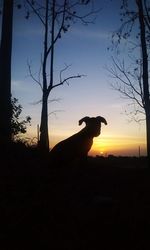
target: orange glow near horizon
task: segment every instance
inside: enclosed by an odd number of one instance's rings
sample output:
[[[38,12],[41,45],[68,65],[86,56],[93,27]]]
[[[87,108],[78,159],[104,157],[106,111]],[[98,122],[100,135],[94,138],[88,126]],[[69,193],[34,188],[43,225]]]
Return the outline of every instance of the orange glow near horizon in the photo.
[[[138,138],[126,137],[108,136],[106,137],[99,137],[94,139],[94,142],[92,147],[89,153],[89,155],[93,156],[98,155],[107,156],[112,154],[113,155],[120,156],[118,155],[134,156],[138,156],[139,154],[139,148],[140,146],[141,154],[142,155],[146,155],[146,147],[144,139],[142,138],[139,140],[136,139]]]
[[[104,156],[113,155],[117,156],[121,155],[132,156],[138,156],[139,154],[139,146],[140,148],[141,154],[142,156],[146,155],[146,143],[144,138],[140,138],[131,137],[127,137],[111,135],[106,135],[108,136],[101,136],[94,138],[94,141],[91,150],[90,150],[88,155],[93,156],[99,155],[100,156]],[[70,136],[64,135],[65,136],[59,135],[54,134],[50,136],[50,148],[52,148],[59,142],[69,137]],[[30,129],[30,132],[27,137],[31,138],[35,138],[37,135],[35,134],[35,130]]]

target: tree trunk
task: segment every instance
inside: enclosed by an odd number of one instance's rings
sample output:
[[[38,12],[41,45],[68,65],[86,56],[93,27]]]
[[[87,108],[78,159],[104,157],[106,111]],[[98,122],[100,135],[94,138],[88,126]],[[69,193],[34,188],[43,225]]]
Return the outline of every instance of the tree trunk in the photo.
[[[147,155],[150,162],[150,96],[149,90],[148,69],[148,57],[147,50],[146,35],[144,19],[143,6],[142,0],[136,0],[136,1],[138,8],[139,16],[140,32],[141,48],[142,52],[143,70],[143,86],[144,102],[144,106],[146,118],[146,127],[147,151]]]
[[[45,31],[44,38],[44,56],[42,66],[43,87],[42,92],[43,90],[42,103],[41,122],[40,125],[40,135],[39,144],[40,150],[44,153],[48,152],[49,150],[49,145],[48,126],[48,101],[47,82],[47,76],[46,72],[47,58],[48,37],[48,5],[49,1],[47,0],[46,0],[45,5],[46,3],[45,14],[45,18],[44,33]]]
[[[42,105],[41,119],[40,128],[40,135],[39,146],[42,152],[48,152],[49,150],[49,144],[48,127],[48,98],[46,94],[44,93],[43,92]]]
[[[146,129],[147,143],[147,153],[149,164],[150,162],[150,114],[149,112],[146,116]]]
[[[11,139],[11,62],[12,42],[12,36],[13,16],[13,0],[9,0],[5,1],[5,0],[3,2],[3,9],[2,30],[1,38],[0,55],[0,142],[3,146],[4,143],[9,143]]]

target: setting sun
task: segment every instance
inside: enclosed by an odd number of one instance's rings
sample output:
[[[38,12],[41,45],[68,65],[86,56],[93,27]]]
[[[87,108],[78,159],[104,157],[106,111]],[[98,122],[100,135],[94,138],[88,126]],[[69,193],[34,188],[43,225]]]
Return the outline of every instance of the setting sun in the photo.
[[[139,146],[141,155],[146,155],[146,142],[144,136],[136,137],[137,136],[128,135],[124,136],[115,134],[107,134],[106,129],[105,131],[103,130],[101,135],[99,136],[94,138],[92,147],[88,155],[92,156],[96,156],[97,155],[106,157],[109,155],[113,155],[118,156],[122,155],[131,156],[139,156]],[[78,127],[70,125],[68,130],[63,128],[64,135],[61,134],[62,127],[58,126],[53,127],[51,126],[52,133],[53,134],[49,133],[50,143],[50,148],[52,148],[59,142],[65,139],[78,132],[79,128]],[[27,137],[33,138],[37,137],[36,133],[36,129],[32,127],[28,128],[29,133]],[[104,127],[109,131],[109,124],[108,127]],[[57,120],[55,123],[57,124]],[[76,129],[72,128],[76,127]],[[67,125],[66,128],[68,128]]]
[[[114,155],[121,155],[138,156],[139,152],[139,146],[141,150],[141,154],[144,155],[146,154],[146,148],[144,139],[142,138],[139,140],[137,140],[137,138],[130,137],[104,136],[106,137],[100,136],[102,137],[95,138],[94,141],[93,146],[88,154],[93,156],[98,155],[100,155],[107,156],[111,154]]]

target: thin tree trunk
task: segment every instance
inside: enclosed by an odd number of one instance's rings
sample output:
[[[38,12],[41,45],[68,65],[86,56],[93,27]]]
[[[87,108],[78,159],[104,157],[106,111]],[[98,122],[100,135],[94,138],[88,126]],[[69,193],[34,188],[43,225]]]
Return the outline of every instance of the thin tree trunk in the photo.
[[[41,151],[46,152],[50,151],[49,150],[49,145],[48,128],[48,101],[47,84],[46,67],[47,62],[47,58],[48,40],[48,5],[49,1],[47,0],[46,0],[45,19],[45,28],[44,45],[44,55],[42,68],[43,84],[43,89],[42,106],[41,118],[40,129],[40,137],[39,144]]]
[[[150,114],[148,114],[146,120],[147,135],[147,150],[148,154],[147,152],[149,162],[150,164]]]
[[[53,75],[54,71],[53,73],[54,61],[54,41],[55,25],[55,0],[53,0],[52,11],[52,17],[51,32],[51,47],[52,45],[51,51],[50,66],[50,86],[52,89],[53,83]]]
[[[44,152],[48,152],[49,150],[49,144],[48,127],[48,100],[47,96],[43,93],[42,106],[41,118],[40,131],[40,138],[39,143],[40,149]]]
[[[142,0],[136,0],[137,6],[138,6],[139,16],[140,31],[141,47],[142,52],[143,70],[143,84],[144,102],[144,106],[146,117],[146,126],[147,152],[148,159],[150,160],[150,101],[149,94],[150,96],[149,89],[148,72],[148,56],[147,51],[146,36],[144,18],[143,9],[143,5]]]
[[[3,3],[3,10],[2,31],[1,37],[0,56],[0,143],[6,143],[10,142],[11,138],[11,62],[12,42],[12,36],[13,16],[13,0],[4,0]]]
[[[43,82],[43,88],[42,107],[41,119],[40,132],[40,138],[39,145],[42,151],[46,151],[45,152],[49,150],[49,146],[48,127],[48,97],[53,85],[53,72],[54,54],[54,37],[55,17],[55,0],[53,0],[52,5],[52,15],[51,34],[51,44],[52,48],[51,49],[50,68],[50,78],[49,89],[47,86],[47,76],[46,71],[48,46],[48,8],[49,0],[46,0],[45,22],[45,27],[44,46],[44,55],[42,68]]]

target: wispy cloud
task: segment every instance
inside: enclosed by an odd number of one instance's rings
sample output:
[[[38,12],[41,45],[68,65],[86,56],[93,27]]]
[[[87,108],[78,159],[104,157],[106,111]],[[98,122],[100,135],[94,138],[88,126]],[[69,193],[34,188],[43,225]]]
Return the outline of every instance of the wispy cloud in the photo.
[[[83,38],[98,39],[108,39],[109,37],[109,33],[104,31],[98,30],[90,30],[84,29],[84,30],[80,28],[79,29],[75,28],[73,28],[71,34],[76,36],[85,37]]]
[[[43,31],[42,27],[40,27],[36,28],[31,25],[31,26],[25,29],[23,29],[19,28],[15,30],[15,34],[16,36],[20,36],[21,38],[26,37],[42,37],[43,35]]]
[[[15,91],[13,90],[21,92],[20,91],[22,92],[29,93],[31,92],[31,88],[29,87],[30,85],[29,86],[28,82],[21,80],[12,80],[12,90]],[[31,85],[33,89],[34,85],[33,86]]]
[[[24,86],[24,82],[21,80],[12,80],[12,87],[17,88],[22,88]]]

